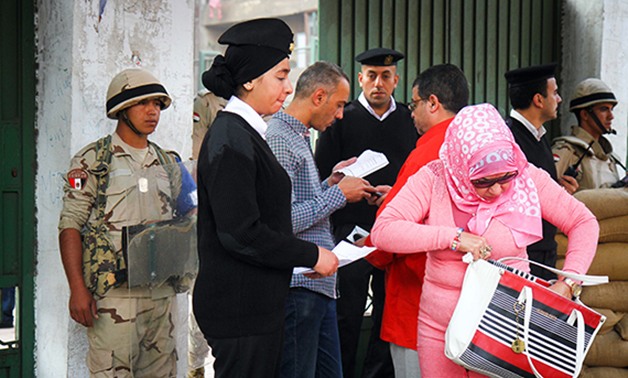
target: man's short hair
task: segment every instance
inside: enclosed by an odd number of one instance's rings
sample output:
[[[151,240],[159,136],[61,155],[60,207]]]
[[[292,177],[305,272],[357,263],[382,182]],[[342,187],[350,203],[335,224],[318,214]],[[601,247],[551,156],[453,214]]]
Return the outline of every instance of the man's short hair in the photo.
[[[548,79],[547,78],[540,81],[534,82],[524,86],[510,86],[508,89],[508,94],[510,99],[511,105],[514,109],[527,109],[531,106],[533,98],[537,93],[542,95],[543,97],[547,97],[548,93],[547,92]]]
[[[439,100],[445,109],[456,114],[459,110],[468,105],[469,97],[469,89],[467,80],[460,68],[452,64],[441,64],[430,67],[419,74],[413,83],[413,87],[418,86],[418,94],[422,99],[426,99],[431,95],[435,95]]]
[[[547,80],[556,76],[557,63],[550,63],[548,64],[536,65],[509,70],[504,75],[508,83],[508,92],[512,107],[515,109],[525,109],[529,108],[535,95],[538,93],[547,98]]]
[[[324,61],[319,61],[306,68],[300,76],[296,85],[295,98],[305,98],[310,96],[317,88],[322,87],[330,94],[335,92],[339,83],[343,79],[350,83],[350,80],[344,71],[336,64]]]

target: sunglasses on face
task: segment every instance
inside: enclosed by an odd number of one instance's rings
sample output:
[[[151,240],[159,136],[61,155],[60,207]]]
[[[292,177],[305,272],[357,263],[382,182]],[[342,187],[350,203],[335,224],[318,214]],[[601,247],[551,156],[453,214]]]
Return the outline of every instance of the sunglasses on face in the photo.
[[[475,180],[471,180],[471,182],[475,188],[489,188],[496,184],[505,184],[515,179],[518,175],[518,171],[515,171],[506,173],[502,176],[492,179],[482,178]]]

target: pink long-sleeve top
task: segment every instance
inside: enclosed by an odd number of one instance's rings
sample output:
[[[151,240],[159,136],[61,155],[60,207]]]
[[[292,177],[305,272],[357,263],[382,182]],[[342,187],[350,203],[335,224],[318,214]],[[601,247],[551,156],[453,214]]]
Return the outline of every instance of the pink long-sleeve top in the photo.
[[[403,188],[378,217],[371,232],[371,239],[376,248],[403,253],[427,253],[425,276],[419,316],[419,335],[442,339],[458,299],[467,265],[462,262],[463,253],[449,250],[458,226],[454,223],[453,204],[447,190],[442,162],[436,159],[411,177]],[[569,240],[564,270],[579,273],[586,273],[595,254],[599,232],[599,226],[594,216],[582,203],[575,199],[554,182],[548,173],[528,164],[528,171],[537,188],[543,218],[554,224],[568,236]],[[492,247],[491,258],[498,259],[508,256],[527,258],[526,248],[516,246],[510,230],[498,221],[492,220],[483,236]],[[529,265],[524,262],[505,262],[519,270],[529,271]]]

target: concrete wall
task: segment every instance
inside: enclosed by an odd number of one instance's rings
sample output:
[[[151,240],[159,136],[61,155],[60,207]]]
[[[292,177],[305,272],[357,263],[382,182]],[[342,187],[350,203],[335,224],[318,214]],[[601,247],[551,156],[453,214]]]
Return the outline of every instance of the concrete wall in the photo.
[[[114,130],[115,122],[105,117],[105,97],[108,84],[116,73],[137,63],[131,58],[134,53],[141,61],[141,66],[151,71],[162,81],[174,100],[173,105],[162,113],[160,124],[151,139],[165,148],[179,151],[184,159],[191,155],[191,120],[194,91],[193,62],[194,0],[159,0],[107,1],[99,21],[99,1],[82,1],[62,0],[54,2],[39,0],[37,4],[37,56],[39,65],[37,91],[37,158],[36,201],[38,246],[35,289],[36,331],[36,376],[41,377],[88,377],[85,365],[87,346],[85,329],[75,323],[68,315],[69,291],[59,255],[57,239],[57,225],[61,204],[63,177],[67,170],[70,158],[84,145]],[[187,312],[187,301],[185,296],[178,298],[180,321]],[[185,344],[180,341],[180,368],[186,365]],[[182,377],[185,369],[179,369]]]
[[[628,57],[628,46],[625,42],[625,37],[628,33],[628,2],[621,0],[565,0],[564,5],[563,38],[562,87],[558,89],[563,97],[561,116],[561,127],[563,134],[568,134],[571,126],[577,122],[574,115],[568,111],[568,105],[577,83],[584,79],[591,77],[599,78],[610,86],[619,102],[615,109],[613,125],[618,134],[607,136],[621,160],[625,163],[627,155],[628,133],[628,68],[626,64]]]

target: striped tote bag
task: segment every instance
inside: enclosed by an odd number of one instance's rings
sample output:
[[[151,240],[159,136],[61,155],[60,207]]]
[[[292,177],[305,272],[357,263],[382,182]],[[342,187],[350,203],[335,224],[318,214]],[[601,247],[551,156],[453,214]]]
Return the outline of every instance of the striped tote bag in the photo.
[[[445,355],[456,363],[468,369],[493,377],[577,377],[581,370],[584,359],[595,336],[605,321],[605,317],[582,304],[579,299],[569,300],[548,289],[550,283],[534,276],[505,265],[501,261],[514,258],[507,258],[499,261],[481,260],[470,262],[466,272],[460,297],[447,329]],[[579,275],[543,266],[554,273],[581,281],[583,285],[593,285],[608,282],[608,277]],[[525,260],[532,264],[541,265],[532,261]]]

